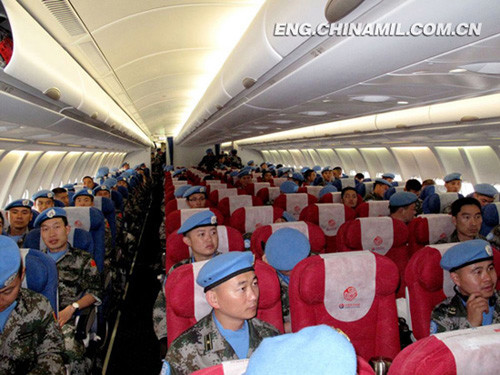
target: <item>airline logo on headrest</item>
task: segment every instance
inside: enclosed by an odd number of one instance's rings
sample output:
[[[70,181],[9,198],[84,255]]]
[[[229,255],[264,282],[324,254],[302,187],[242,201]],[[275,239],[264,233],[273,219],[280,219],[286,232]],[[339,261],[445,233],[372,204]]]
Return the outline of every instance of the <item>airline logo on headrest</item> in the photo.
[[[373,241],[376,246],[380,246],[384,241],[383,240],[380,236],[376,236],[378,237],[375,237]]]
[[[346,289],[345,289],[343,293],[344,297],[345,300],[349,301],[353,301],[358,295],[356,288],[352,286],[351,286]]]

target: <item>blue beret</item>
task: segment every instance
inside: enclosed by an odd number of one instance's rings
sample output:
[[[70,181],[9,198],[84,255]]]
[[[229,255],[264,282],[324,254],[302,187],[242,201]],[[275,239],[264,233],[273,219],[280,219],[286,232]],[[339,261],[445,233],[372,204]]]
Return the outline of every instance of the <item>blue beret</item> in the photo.
[[[30,210],[33,206],[33,202],[31,200],[27,199],[20,199],[13,201],[6,206],[5,209],[5,210],[9,210],[13,208],[21,207],[30,208]]]
[[[282,271],[291,271],[295,266],[298,263],[309,255],[311,249],[309,241],[305,235],[296,229],[292,228],[281,228],[272,234],[267,241],[265,245],[265,253],[268,263],[277,270]]]
[[[445,182],[450,182],[454,180],[462,180],[461,174],[459,173],[450,173],[443,178]]]
[[[303,167],[300,171],[300,173],[304,174],[306,171],[311,170],[311,168],[310,168],[306,166],[307,167]]]
[[[333,171],[333,168],[331,166],[327,166],[325,167],[324,167],[322,171],[321,172],[321,173],[329,171]]]
[[[466,266],[472,264],[487,260],[493,260],[493,251],[490,245],[487,241],[479,239],[462,242],[449,248],[443,256],[440,262],[442,268],[451,272]]]
[[[237,175],[238,178],[241,178],[245,176],[250,175],[250,170],[248,169],[242,169]]]
[[[182,185],[175,189],[174,193],[174,197],[178,198],[182,198],[185,192],[191,188],[193,186],[189,185]]]
[[[293,222],[297,221],[293,215],[286,211],[284,211],[282,215],[282,218],[286,220],[286,222]]]
[[[109,170],[112,172],[118,172],[119,168],[115,167],[114,167]]]
[[[66,184],[62,186],[64,188],[68,190],[69,191],[74,192],[75,190],[74,184],[73,184],[69,183],[71,184]]]
[[[139,164],[137,165],[136,165],[132,168],[135,170],[140,168],[142,166]]]
[[[202,186],[190,186],[184,193],[182,196],[183,198],[187,198],[192,195],[197,193],[201,193],[206,194],[207,190],[206,191],[206,187]]]
[[[255,163],[253,162],[255,161],[251,160],[246,163],[248,164],[246,165],[251,166],[251,164]]]
[[[99,167],[96,177],[98,178],[106,176],[109,172],[109,168],[105,166],[100,168]]]
[[[350,375],[356,375],[357,357],[353,346],[346,337],[327,325],[305,327],[297,333],[292,333],[266,338],[261,343],[249,360],[245,375],[278,374],[298,375],[309,374]]]
[[[298,185],[291,181],[284,181],[280,186],[280,190],[281,192],[286,194],[295,193],[297,192],[299,188]]]
[[[313,167],[313,170],[316,172],[320,172],[322,170],[321,166],[317,165]]]
[[[73,200],[77,200],[75,199],[80,196],[85,196],[94,197],[93,192],[91,189],[84,188],[75,193],[73,197]]]
[[[49,208],[43,211],[39,214],[35,220],[34,225],[34,227],[40,227],[40,226],[44,221],[55,218],[60,217],[67,217],[66,211],[63,208],[59,207],[52,207],[54,208]]]
[[[93,189],[93,194],[95,195],[98,193],[96,192],[102,191],[106,191],[110,192],[110,187],[109,187],[105,185],[101,185],[97,186],[97,187]]]
[[[0,289],[2,289],[9,285],[15,278],[18,272],[21,265],[21,257],[18,245],[16,243],[14,240],[6,236],[0,235],[0,259],[2,260],[0,263]]]
[[[394,179],[395,177],[396,176],[392,173],[384,173],[383,175],[382,173],[382,178],[389,178]]]
[[[329,193],[337,192],[338,190],[336,187],[330,184],[328,184],[319,191],[319,197],[320,199],[325,195]]]
[[[396,190],[394,186],[385,191],[384,196],[384,200],[390,200],[390,199],[396,192]],[[364,195],[363,193],[362,195]]]
[[[121,175],[117,177],[117,181],[126,181],[128,183],[129,181],[127,175],[124,173],[121,174]]]
[[[45,198],[54,199],[54,194],[52,191],[48,190],[41,190],[32,195],[32,200],[35,201],[39,198]]]
[[[386,185],[390,187],[392,187],[392,184],[387,181],[383,179],[382,179],[379,178],[375,179],[374,183],[377,183]]]
[[[111,189],[112,188],[117,185],[118,180],[112,177],[107,179],[106,179],[103,184]]]
[[[213,151],[210,147],[209,149],[206,149],[206,153],[208,154],[209,153],[213,153]]]
[[[294,172],[291,177],[291,178],[296,180],[304,182],[304,178],[302,174],[297,172]]]
[[[180,168],[182,169],[177,169],[173,174],[173,176],[176,176],[186,171],[186,168]]]
[[[493,185],[489,184],[484,183],[480,184],[475,184],[474,189],[475,193],[487,196],[493,198],[498,192],[496,188]]]
[[[210,226],[217,226],[217,219],[215,214],[209,210],[207,210],[195,214],[189,217],[184,223],[177,231],[178,234],[185,234],[194,229],[199,227]]]
[[[171,165],[166,165],[164,168],[165,173],[166,172],[175,170],[173,169],[175,168]]]
[[[237,176],[239,173],[238,171],[233,171],[228,174],[232,177],[233,177]]]
[[[389,201],[389,205],[395,207],[404,207],[416,202],[418,198],[414,193],[408,192],[406,192],[402,191],[404,192],[399,192],[395,193],[390,197]]]
[[[231,251],[210,259],[200,270],[196,280],[197,284],[204,288],[205,292],[226,281],[240,274],[253,270],[254,255],[249,251],[243,252],[235,251]]]

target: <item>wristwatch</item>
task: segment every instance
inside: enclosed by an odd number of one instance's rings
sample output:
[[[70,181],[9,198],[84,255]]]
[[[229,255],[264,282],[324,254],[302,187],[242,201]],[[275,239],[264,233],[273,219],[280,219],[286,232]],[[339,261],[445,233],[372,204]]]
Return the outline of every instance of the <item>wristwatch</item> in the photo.
[[[76,311],[78,311],[80,307],[78,303],[76,302],[74,302],[73,301],[72,306],[75,310]]]

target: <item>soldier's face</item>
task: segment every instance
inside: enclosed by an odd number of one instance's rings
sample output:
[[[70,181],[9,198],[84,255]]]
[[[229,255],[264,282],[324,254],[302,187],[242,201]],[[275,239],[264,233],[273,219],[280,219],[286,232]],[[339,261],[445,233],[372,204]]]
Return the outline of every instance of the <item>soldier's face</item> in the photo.
[[[206,205],[206,197],[204,193],[196,193],[191,195],[187,198],[188,207],[192,208],[204,208]]]
[[[101,190],[96,193],[96,196],[99,196],[104,197],[109,199],[110,197],[110,192],[105,190]]]
[[[481,206],[482,207],[486,206],[486,205],[494,202],[494,198],[492,197],[491,197],[476,193],[474,193],[473,196],[475,198],[480,202]]]
[[[344,193],[344,197],[342,199],[343,204],[349,207],[354,209],[356,207],[357,203],[357,194],[356,192],[352,190],[349,190]]]
[[[464,205],[459,212],[456,217],[452,217],[452,220],[456,227],[457,232],[463,236],[470,237],[470,239],[475,238],[478,234],[481,227],[482,221],[482,217],[480,209],[474,205]]]
[[[194,256],[196,261],[210,259],[218,248],[218,234],[216,226],[208,226],[194,229],[187,233],[188,234],[182,238],[185,244],[191,247]]]
[[[74,202],[76,207],[92,207],[93,205],[93,200],[91,197],[87,196],[78,196],[75,200]]]
[[[383,197],[385,193],[389,188],[389,186],[384,184],[379,183],[379,184],[376,185],[374,189],[374,193],[378,195],[379,196]]]
[[[408,206],[404,207],[403,208],[401,218],[403,222],[408,223],[415,217],[416,213],[416,205],[417,204],[413,203]]]
[[[83,183],[85,187],[89,188],[93,188],[94,186],[94,184],[93,179],[89,178],[85,178],[84,180],[83,178]]]
[[[1,289],[0,290],[0,312],[2,312],[14,302],[18,296],[24,274],[24,269],[22,274],[17,276],[9,285]]]
[[[54,207],[54,203],[53,199],[49,198],[39,198],[35,200],[35,209],[40,213],[46,209]]]
[[[250,319],[256,316],[257,312],[259,293],[259,288],[256,276],[253,270],[236,276],[214,288],[211,292],[215,293],[216,301],[214,308],[218,319],[222,323],[221,319],[233,321]]]
[[[63,192],[65,193],[59,193],[55,195],[55,199],[59,200],[59,201],[63,202],[66,207],[69,206],[69,196],[67,192]]]
[[[127,187],[127,185],[128,185],[126,181],[120,180],[117,182],[117,186],[120,186]]]
[[[241,177],[239,180],[241,184],[242,187],[246,187],[247,185],[251,183],[252,179],[253,178],[249,175],[248,175]]]
[[[449,192],[453,192],[457,193],[460,192],[461,186],[461,180],[452,180],[454,181],[447,182],[445,183],[445,187],[448,193]]]
[[[61,251],[66,249],[67,244],[67,240],[70,230],[70,226],[65,226],[63,219],[59,217],[60,218],[56,218],[45,220],[41,225],[41,235],[44,242],[47,247],[53,252]]]
[[[325,181],[330,182],[332,180],[333,176],[333,171],[324,171],[323,173],[322,171],[322,176]]]
[[[453,282],[459,287],[462,294],[468,296],[475,292],[484,298],[488,298],[492,296],[495,290],[497,281],[497,274],[492,261],[490,260],[476,263],[464,267],[454,272],[450,273]]]
[[[31,220],[32,216],[32,212],[30,208],[24,207],[16,207],[9,210],[9,221],[11,226],[18,230],[21,230],[26,228]]]

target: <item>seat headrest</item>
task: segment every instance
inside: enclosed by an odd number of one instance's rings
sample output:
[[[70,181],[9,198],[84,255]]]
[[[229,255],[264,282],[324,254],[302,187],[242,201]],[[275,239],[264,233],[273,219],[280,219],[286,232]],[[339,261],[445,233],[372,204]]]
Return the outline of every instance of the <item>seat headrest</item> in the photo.
[[[487,205],[483,208],[483,222],[487,225],[491,227],[494,227],[499,224],[499,218],[500,202],[495,202]]]

